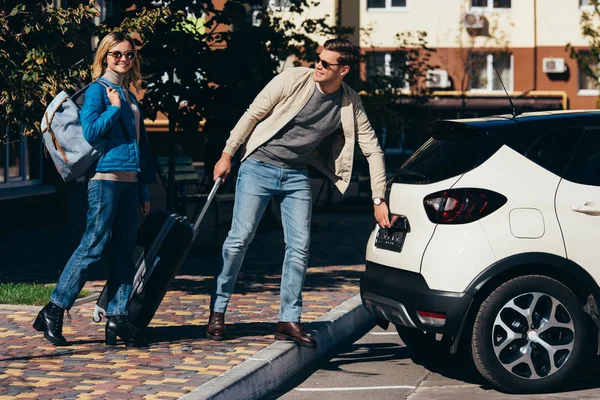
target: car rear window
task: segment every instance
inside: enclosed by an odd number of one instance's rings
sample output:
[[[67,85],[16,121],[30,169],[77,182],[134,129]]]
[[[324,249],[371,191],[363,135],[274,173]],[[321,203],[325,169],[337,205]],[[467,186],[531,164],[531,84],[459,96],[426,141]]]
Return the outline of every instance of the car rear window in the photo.
[[[500,148],[501,144],[475,128],[458,122],[436,122],[430,125],[431,138],[412,155],[396,172],[394,181],[416,184],[422,184],[438,182],[468,172],[482,163],[490,157]]]

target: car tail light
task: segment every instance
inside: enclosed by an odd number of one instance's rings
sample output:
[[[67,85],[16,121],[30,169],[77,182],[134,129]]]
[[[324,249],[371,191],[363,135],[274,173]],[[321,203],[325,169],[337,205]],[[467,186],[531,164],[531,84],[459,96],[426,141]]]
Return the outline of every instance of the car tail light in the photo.
[[[458,189],[451,189],[434,193],[427,196],[424,200],[424,204],[425,210],[431,222],[439,224],[462,224],[476,221],[494,212],[504,205],[507,201],[506,197],[498,193],[489,190],[474,188],[462,188]]]
[[[441,313],[430,312],[421,310],[417,310],[418,316],[422,323],[429,325],[441,327],[441,326],[445,325],[446,319],[446,315]]]

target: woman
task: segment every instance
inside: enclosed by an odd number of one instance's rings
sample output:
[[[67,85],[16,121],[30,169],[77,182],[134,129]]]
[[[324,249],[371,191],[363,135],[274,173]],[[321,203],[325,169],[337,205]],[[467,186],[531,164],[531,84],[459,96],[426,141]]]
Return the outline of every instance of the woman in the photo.
[[[140,63],[133,40],[124,33],[110,33],[101,41],[94,60],[92,72],[93,79],[103,81],[92,83],[85,92],[85,99],[80,114],[84,137],[91,144],[99,143],[104,150],[95,167],[89,174],[87,224],[80,244],[71,257],[61,275],[48,303],[39,313],[34,323],[34,329],[44,332],[44,337],[57,347],[68,344],[62,334],[63,312],[70,309],[86,281],[88,270],[98,264],[110,239],[114,259],[109,265],[107,321],[105,331],[107,345],[115,345],[118,336],[129,346],[146,346],[147,342],[140,330],[130,324],[127,307],[135,271],[132,259],[136,244],[139,204],[145,216],[149,211],[150,205],[147,184],[155,180],[147,137],[138,102],[128,89],[132,84],[137,88],[141,80]]]

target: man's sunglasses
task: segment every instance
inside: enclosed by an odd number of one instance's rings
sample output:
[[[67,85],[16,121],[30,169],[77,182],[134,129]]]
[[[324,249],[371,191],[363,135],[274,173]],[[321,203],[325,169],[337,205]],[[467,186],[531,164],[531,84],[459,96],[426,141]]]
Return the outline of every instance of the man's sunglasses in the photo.
[[[112,56],[112,57],[116,59],[121,59],[124,55],[127,60],[133,60],[135,57],[135,53],[132,51],[128,51],[124,53],[120,51],[109,51],[108,54]]]
[[[320,57],[318,57],[316,63],[318,64],[320,62],[324,69],[328,69],[329,66],[333,66],[342,65],[344,64],[335,63],[331,63],[324,60],[320,59]]]

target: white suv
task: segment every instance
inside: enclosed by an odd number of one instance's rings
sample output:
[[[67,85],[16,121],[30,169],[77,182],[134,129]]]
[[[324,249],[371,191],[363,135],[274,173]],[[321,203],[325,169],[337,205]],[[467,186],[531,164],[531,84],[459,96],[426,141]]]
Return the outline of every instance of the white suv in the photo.
[[[407,346],[440,347],[439,337],[450,346],[450,352],[465,351],[470,354],[479,372],[496,387],[508,392],[543,392],[564,384],[586,357],[597,353],[600,292],[600,112],[596,111],[531,113],[520,115],[434,122],[430,125],[432,137],[405,162],[389,182],[386,197],[391,214],[399,217],[393,229],[374,229],[367,246],[366,270],[361,279],[361,293],[364,306],[377,317],[380,325],[394,324]]]

